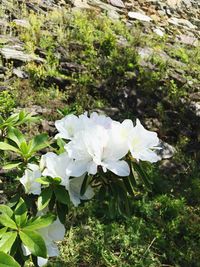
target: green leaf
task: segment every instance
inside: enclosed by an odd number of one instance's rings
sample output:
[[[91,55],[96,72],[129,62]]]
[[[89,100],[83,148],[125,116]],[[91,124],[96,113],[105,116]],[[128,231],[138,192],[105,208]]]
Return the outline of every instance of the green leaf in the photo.
[[[65,152],[64,146],[66,145],[65,141],[63,139],[59,138],[57,138],[56,141],[59,148],[58,153],[60,154],[64,152]]]
[[[0,229],[0,239],[2,237],[5,232],[6,234],[7,228],[8,227],[4,227]]]
[[[19,114],[12,114],[11,116],[7,118],[7,119],[4,123],[5,126],[10,126],[8,125],[13,126],[14,126],[14,124],[18,121],[19,117]]]
[[[4,234],[3,235],[0,241],[0,251],[2,251],[6,253],[9,252],[17,236],[17,232],[8,232]]]
[[[66,216],[69,210],[68,207],[68,205],[63,204],[59,202],[56,202],[56,208],[57,214],[59,219],[62,224],[65,224],[66,220]]]
[[[22,141],[24,142],[21,142],[20,147],[21,154],[24,156],[28,154],[29,153],[29,149],[27,144],[26,141]]]
[[[26,142],[24,135],[17,129],[13,127],[9,127],[8,129],[8,133],[7,137],[16,143],[19,148],[22,142]]]
[[[0,251],[0,266],[3,267],[20,267],[20,266],[11,256],[6,254],[6,253]]]
[[[20,150],[13,146],[9,144],[4,142],[0,142],[0,150],[6,150],[15,152],[20,153]]]
[[[30,153],[32,153],[42,149],[48,146],[50,144],[46,141],[48,141],[48,135],[44,133],[39,135],[38,135],[33,138],[29,143],[29,149]]]
[[[92,178],[90,176],[86,174],[86,175],[84,179],[81,187],[80,194],[82,197],[84,195],[90,182],[90,178]]]
[[[123,177],[124,186],[125,186],[130,196],[134,196],[134,189],[130,180],[129,177]]]
[[[22,226],[25,222],[26,224],[27,216],[27,208],[25,203],[23,199],[21,197],[19,201],[19,202],[16,207],[14,213],[15,215],[15,219],[18,226]]]
[[[20,162],[16,162],[18,163],[9,163],[3,166],[4,171],[5,170],[8,170],[13,169],[17,167],[22,163]]]
[[[26,230],[23,229],[23,230],[19,232],[20,237],[24,245],[30,250],[33,255],[40,257],[46,258],[47,256],[47,251],[45,243],[42,237],[37,232]]]
[[[53,191],[52,190],[49,186],[48,188],[45,188],[42,192],[40,196],[39,195],[37,203],[38,209],[39,210],[41,210],[45,208],[48,204],[51,199]]]
[[[54,191],[56,198],[57,201],[64,204],[69,204],[70,202],[69,195],[67,191],[64,186],[58,185],[54,187]]]
[[[1,204],[3,205],[0,205],[0,212],[3,214],[5,214],[9,216],[10,218],[13,214],[13,211],[12,210],[9,206],[5,205]]]
[[[142,168],[140,165],[134,162],[132,162],[134,170],[138,173],[138,175],[146,187],[148,191],[152,191],[152,180],[151,182],[147,174]]]
[[[8,227],[12,229],[17,229],[16,223],[6,214],[2,214],[1,216],[0,214],[0,223],[4,226]]]
[[[52,214],[48,214],[46,215],[34,218],[33,220],[28,221],[24,228],[22,229],[26,230],[29,230],[34,231],[48,226],[53,223],[53,222],[56,218],[56,216]]]
[[[46,185],[50,185],[48,184],[52,181],[47,177],[42,177],[35,179],[36,182]]]
[[[133,187],[137,187],[137,182],[135,178],[135,172],[134,167],[132,162],[130,162],[131,170],[129,177],[129,181],[130,181]]]
[[[112,184],[113,190],[116,191],[117,195],[117,203],[119,212],[123,215],[130,215],[130,209],[129,200],[128,200],[126,187],[124,185],[123,181],[120,179],[116,179],[115,183]]]

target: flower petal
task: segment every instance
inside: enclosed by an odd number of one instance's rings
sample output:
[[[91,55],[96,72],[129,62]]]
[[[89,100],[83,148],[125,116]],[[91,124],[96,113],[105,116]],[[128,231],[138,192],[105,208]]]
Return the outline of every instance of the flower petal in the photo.
[[[114,161],[106,162],[104,165],[105,167],[114,173],[119,176],[128,176],[130,174],[130,170],[129,166],[127,162],[123,160],[119,161]]]

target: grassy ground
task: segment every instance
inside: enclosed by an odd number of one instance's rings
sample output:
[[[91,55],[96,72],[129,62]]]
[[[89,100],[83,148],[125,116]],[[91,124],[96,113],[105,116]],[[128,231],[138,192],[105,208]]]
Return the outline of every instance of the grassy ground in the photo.
[[[53,120],[71,112],[79,114],[86,110],[101,109],[114,118],[121,119],[139,117],[151,129],[156,130],[161,138],[175,146],[177,151],[172,160],[166,160],[147,169],[153,182],[153,191],[147,193],[144,187],[139,187],[132,202],[130,218],[126,218],[118,214],[111,214],[108,207],[109,196],[103,202],[98,196],[90,203],[86,203],[77,209],[73,209],[68,217],[66,238],[60,245],[61,254],[60,258],[54,260],[47,266],[66,266],[95,267],[111,266],[126,267],[130,266],[153,267],[163,266],[167,267],[200,267],[200,261],[200,189],[199,156],[196,147],[198,140],[198,126],[196,114],[189,109],[190,96],[198,91],[198,85],[200,78],[200,48],[184,46],[178,43],[172,44],[172,37],[166,35],[162,38],[152,34],[143,34],[142,26],[138,25],[128,28],[121,22],[114,23],[104,16],[97,16],[94,21],[94,13],[77,13],[73,15],[69,12],[57,10],[42,15],[30,12],[24,7],[20,10],[22,18],[26,18],[31,26],[27,28],[21,27],[10,21],[8,26],[1,29],[1,34],[17,37],[24,43],[25,51],[44,58],[44,63],[32,62],[23,65],[23,70],[30,75],[28,79],[13,78],[12,71],[16,63],[2,59],[2,63],[6,66],[7,70],[0,82],[1,86],[7,86],[6,90],[0,92],[0,111],[5,117],[16,107],[29,107],[36,104],[49,109],[48,113],[42,115],[48,120]],[[153,53],[143,62],[138,54],[138,50],[147,48],[153,49]],[[5,43],[1,41],[0,46],[4,47]],[[2,7],[0,14],[5,15]],[[163,56],[164,51],[169,57]]]

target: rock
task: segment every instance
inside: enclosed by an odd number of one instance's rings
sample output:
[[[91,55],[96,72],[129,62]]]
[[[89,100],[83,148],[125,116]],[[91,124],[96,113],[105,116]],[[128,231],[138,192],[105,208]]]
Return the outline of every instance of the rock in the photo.
[[[192,5],[191,1],[189,0],[182,0],[182,3],[188,8],[190,8]]]
[[[173,18],[169,18],[168,21],[170,23],[177,26],[184,26],[191,29],[195,29],[198,28],[189,21],[190,20],[183,19],[179,19],[175,17],[171,17]]]
[[[4,91],[9,89],[8,86],[0,86],[0,92]]]
[[[32,105],[31,107],[27,107],[25,108],[26,112],[30,113],[33,116],[37,115],[50,114],[51,112],[51,110],[46,108],[44,108],[38,105]],[[14,111],[14,113],[20,112],[23,109],[19,108],[16,108]]]
[[[103,10],[110,11],[112,10],[121,12],[120,11],[120,9],[116,7],[109,4],[103,2],[99,0],[88,0],[88,4],[90,4],[92,6],[96,6],[102,9]]]
[[[138,48],[138,53],[142,59],[147,58],[148,58],[153,55],[153,49],[148,47],[143,47],[145,48]]]
[[[182,0],[167,0],[167,4],[172,8],[174,9],[178,7],[179,6],[180,6]]]
[[[148,16],[138,12],[130,12],[132,11],[128,12],[128,14],[129,18],[134,19],[141,21],[150,22],[152,19]]]
[[[81,65],[76,63],[66,62],[61,62],[60,65],[61,69],[60,67],[60,72],[64,74],[68,74],[72,72],[80,72],[86,69],[85,68],[85,67]]]
[[[110,12],[109,10],[107,14],[108,16],[111,20],[119,20],[120,18],[120,17],[119,13],[114,10],[110,10]]]
[[[16,45],[17,44],[22,44],[22,42],[17,38],[12,36],[4,35],[0,35],[0,44],[9,44],[7,43],[15,45],[14,44]]]
[[[117,7],[121,8],[125,8],[125,7],[124,3],[120,0],[110,0],[110,4]]]
[[[12,60],[16,60],[24,62],[28,62],[32,61],[43,62],[44,60],[40,58],[35,56],[36,55],[27,54],[22,51],[20,51],[13,47],[14,48],[9,48],[5,47],[0,49],[0,53],[3,57],[3,58],[7,60],[11,59]]]
[[[190,109],[194,112],[197,117],[200,117],[200,101],[198,102],[192,101],[190,104]]]
[[[198,39],[196,37],[183,34],[182,34],[178,36],[177,35],[176,41],[178,41],[184,44],[189,45],[196,46],[197,48],[198,44]]]
[[[27,20],[21,19],[14,19],[13,22],[18,26],[24,27],[25,28],[29,28],[30,26],[29,22]]]
[[[169,77],[176,81],[177,85],[178,83],[180,87],[181,86],[187,83],[187,79],[183,76],[185,75],[179,74],[175,71],[171,71],[173,72],[169,73]]]
[[[20,69],[21,68],[14,68],[13,70],[13,74],[14,74],[19,78],[23,79],[27,79],[28,78],[28,74]]]
[[[165,142],[161,141],[158,146],[162,149],[156,150],[156,153],[163,159],[167,159],[172,157],[176,151],[176,149],[172,146]]]
[[[85,9],[90,9],[91,7],[92,6],[88,5],[87,0],[74,0],[73,4],[76,8]]]
[[[161,37],[163,37],[165,33],[160,29],[158,28],[157,28],[152,31]]]

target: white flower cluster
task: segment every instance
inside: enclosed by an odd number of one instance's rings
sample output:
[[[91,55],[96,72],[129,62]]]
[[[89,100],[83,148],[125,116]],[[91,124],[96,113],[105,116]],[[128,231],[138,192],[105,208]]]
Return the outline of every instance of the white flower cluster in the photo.
[[[155,151],[158,147],[159,141],[157,133],[146,130],[137,118],[135,127],[130,119],[126,119],[121,123],[110,118],[104,115],[100,115],[94,112],[89,116],[85,113],[79,116],[72,115],[68,115],[54,123],[59,133],[54,137],[66,139],[65,152],[59,155],[49,152],[41,157],[40,167],[34,164],[28,164],[28,168],[23,176],[20,180],[25,187],[26,193],[41,194],[41,185],[34,180],[42,176],[61,177],[61,184],[68,190],[72,203],[76,206],[79,204],[81,199],[88,199],[92,198],[94,194],[90,185],[83,196],[80,195],[80,189],[86,173],[95,175],[101,166],[103,172],[110,171],[119,176],[128,176],[131,172],[128,164],[125,160],[125,156],[130,152],[133,158],[136,160],[148,161],[152,163],[161,159]]]
[[[135,127],[131,120],[125,120],[121,123],[103,115],[92,113],[90,117],[86,113],[79,116],[69,115],[54,123],[59,133],[54,137],[66,140],[65,148],[65,152],[59,155],[49,152],[42,156],[39,166],[35,164],[28,164],[23,177],[19,180],[24,185],[26,194],[31,194],[40,195],[41,191],[41,184],[36,180],[42,176],[48,176],[54,178],[60,177],[61,181],[61,185],[65,186],[72,202],[75,206],[79,205],[82,199],[84,200],[91,199],[94,194],[93,189],[89,185],[84,195],[80,194],[81,187],[86,174],[96,175],[100,168],[104,172],[110,171],[119,176],[128,176],[130,173],[130,169],[125,157],[129,152],[135,160],[155,162],[161,158],[154,152],[158,148],[159,140],[156,133],[146,130],[137,118]],[[47,248],[48,256],[58,256],[58,249],[54,241],[61,240],[64,238],[64,227],[58,219],[51,225],[39,231],[44,238]],[[48,260],[38,257],[38,265],[43,266]],[[29,255],[30,251],[25,247],[22,248],[25,255]]]

